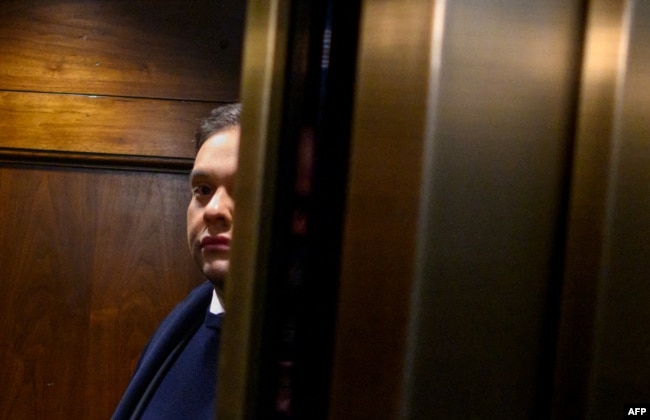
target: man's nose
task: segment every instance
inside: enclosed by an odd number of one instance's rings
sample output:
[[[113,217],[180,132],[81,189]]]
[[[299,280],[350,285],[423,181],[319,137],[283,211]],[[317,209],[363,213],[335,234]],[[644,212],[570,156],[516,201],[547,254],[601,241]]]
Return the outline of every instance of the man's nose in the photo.
[[[234,203],[227,190],[223,187],[219,187],[212,197],[205,209],[204,216],[207,223],[218,223],[223,224],[225,228],[229,228],[232,224],[233,208]]]

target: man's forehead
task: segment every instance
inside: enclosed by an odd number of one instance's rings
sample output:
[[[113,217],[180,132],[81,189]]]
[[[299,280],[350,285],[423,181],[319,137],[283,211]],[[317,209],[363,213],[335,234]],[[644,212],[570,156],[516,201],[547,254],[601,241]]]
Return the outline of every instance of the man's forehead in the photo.
[[[192,171],[190,175],[191,178],[217,176],[236,171],[237,165],[239,141],[239,133],[232,131],[230,132],[221,132],[209,138],[202,146],[195,159]]]
[[[238,146],[240,133],[240,126],[232,126],[214,133],[208,137],[202,144],[197,153],[197,156],[206,145],[211,144],[214,146],[222,145],[223,146],[229,146],[235,144]]]

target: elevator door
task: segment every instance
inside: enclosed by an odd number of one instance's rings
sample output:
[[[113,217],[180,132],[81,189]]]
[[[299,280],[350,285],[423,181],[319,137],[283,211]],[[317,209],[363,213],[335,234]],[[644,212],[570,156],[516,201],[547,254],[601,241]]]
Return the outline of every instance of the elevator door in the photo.
[[[625,404],[650,403],[646,371],[646,289],[648,224],[647,219],[647,94],[647,5],[638,1],[516,1],[486,2],[475,0],[361,1],[349,149],[337,293],[328,418],[451,418],[612,418],[624,415]],[[287,67],[292,13],[288,2],[277,1],[251,8],[244,69],[244,109],[251,127],[244,129],[242,143],[257,147],[242,157],[243,166],[252,171],[240,188],[247,226],[234,259],[247,264],[236,270],[230,297],[243,303],[241,313],[231,313],[233,339],[227,338],[225,352],[230,363],[224,378],[237,378],[238,391],[227,402],[245,406],[259,380],[254,373],[264,331],[259,317],[269,308],[262,295],[273,285],[267,280],[269,234],[263,215],[271,215],[273,182],[264,177],[274,165],[281,131],[277,123],[287,116],[287,84],[293,80]]]

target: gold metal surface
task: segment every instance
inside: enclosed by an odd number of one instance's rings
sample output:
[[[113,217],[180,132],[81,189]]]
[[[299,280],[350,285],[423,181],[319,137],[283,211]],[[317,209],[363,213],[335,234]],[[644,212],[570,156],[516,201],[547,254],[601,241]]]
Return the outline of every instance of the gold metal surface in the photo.
[[[259,363],[260,333],[264,291],[266,287],[263,281],[267,267],[270,224],[263,221],[270,213],[275,182],[275,166],[283,86],[289,12],[289,0],[257,0],[248,2],[243,63],[242,101],[243,105],[240,150],[235,192],[237,207],[229,277],[226,286],[225,307],[227,311],[220,354],[218,389],[217,416],[221,419],[240,419],[253,418],[258,388],[256,374]]]
[[[353,125],[329,418],[538,418],[595,418],[629,396],[639,402],[649,399],[646,326],[650,321],[648,273],[650,269],[650,112],[650,55],[644,47],[650,37],[650,2],[627,0],[518,1],[364,0],[362,6]],[[285,67],[289,1],[249,1],[242,94],[244,109],[240,164],[236,190],[237,218],[226,300],[227,317],[219,370],[219,419],[251,419],[256,397],[260,328],[270,228],[264,219],[271,207]],[[555,355],[559,293],[563,286],[559,338]]]
[[[343,418],[345,411],[368,414],[367,418],[535,418],[549,414],[554,345],[552,309],[560,279],[564,208],[582,30],[582,1],[535,1],[447,1],[443,8],[440,2],[365,2],[360,58],[340,311],[337,361],[332,418]]]
[[[650,369],[647,362],[650,339],[647,330],[650,318],[648,273],[650,269],[650,140],[650,51],[647,46],[650,39],[650,3],[643,1],[627,0],[593,0],[590,4],[578,121],[565,279],[556,381],[555,419],[574,418],[579,414],[586,418],[613,418],[622,414],[621,408],[630,401],[646,401],[650,399]]]
[[[363,1],[352,141],[341,278],[337,337],[329,418],[398,418],[401,409],[411,289],[413,284],[422,159],[427,127],[429,92],[431,36],[434,0],[412,1]]]
[[[624,55],[625,24],[624,19],[625,1],[595,0],[590,3],[587,24],[578,109],[570,205],[567,232],[566,258],[562,299],[562,312],[558,340],[558,353],[555,377],[554,418],[579,418],[585,410],[592,356],[597,298],[598,280],[601,275],[605,233],[608,184],[612,169],[610,164],[616,123],[615,114],[618,85],[622,70],[619,66]]]

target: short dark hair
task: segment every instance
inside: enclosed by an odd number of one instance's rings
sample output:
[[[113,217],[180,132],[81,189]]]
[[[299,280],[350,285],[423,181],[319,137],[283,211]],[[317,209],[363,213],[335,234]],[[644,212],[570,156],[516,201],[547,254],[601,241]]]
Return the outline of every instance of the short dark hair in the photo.
[[[240,125],[241,109],[241,103],[232,103],[221,106],[214,109],[210,112],[209,116],[202,120],[195,133],[194,139],[195,151],[197,153],[204,142],[214,134],[232,127],[236,127]]]

